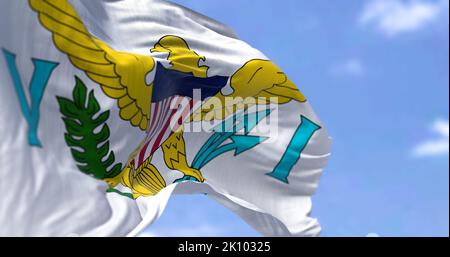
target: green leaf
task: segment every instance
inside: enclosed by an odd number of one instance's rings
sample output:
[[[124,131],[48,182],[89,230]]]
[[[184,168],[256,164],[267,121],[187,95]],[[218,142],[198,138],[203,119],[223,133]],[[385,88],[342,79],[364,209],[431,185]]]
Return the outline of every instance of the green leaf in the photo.
[[[66,133],[65,132],[64,137],[66,142],[68,146],[77,147],[78,147],[82,144],[82,140],[77,140],[73,138],[70,134]]]
[[[76,161],[81,163],[86,162],[87,157],[85,153],[86,152],[82,152],[77,150],[73,148],[71,148],[71,151],[72,155]]]
[[[74,103],[78,106],[76,107],[83,108],[85,105],[86,97],[86,93],[87,89],[83,82],[76,76],[75,78],[76,80],[76,84],[73,90],[73,94]]]
[[[94,93],[92,90],[89,94],[88,103],[87,112],[92,115],[96,114],[99,110],[100,112],[100,106],[94,95]]]
[[[75,121],[71,119],[67,118],[63,118],[64,123],[66,127],[67,132],[71,135],[79,136],[83,136],[84,134],[82,125]]]
[[[86,165],[78,165],[76,166],[80,169],[79,170],[83,172],[83,173],[90,174],[91,168],[90,166]]]
[[[115,159],[114,153],[113,152],[109,152],[111,153],[109,154],[107,159],[101,163],[104,165],[102,166],[106,166],[107,167],[113,164]]]
[[[103,123],[106,122],[109,117],[109,111],[104,111],[106,112],[101,113],[96,119],[92,120],[92,123],[97,127]]]
[[[114,152],[109,150],[109,141],[110,131],[106,121],[108,120],[110,112],[106,111],[96,115],[101,109],[93,91],[90,91],[88,96],[86,87],[82,81],[77,77],[75,77],[76,83],[72,92],[73,100],[62,97],[57,97],[57,99],[66,129],[64,136],[66,143],[71,149],[71,153],[74,159],[78,164],[77,166],[80,171],[99,179],[111,178],[118,175],[122,170],[122,163],[115,163],[115,157]],[[98,133],[93,132],[102,127]]]
[[[78,108],[77,107],[73,102],[66,98],[61,97],[57,97],[57,100],[59,104],[61,113],[68,117],[74,118],[78,117],[79,113],[80,113]]]
[[[119,163],[118,163],[114,165],[109,172],[108,177],[111,178],[112,178],[118,175],[122,170],[121,164]]]
[[[96,134],[94,134],[94,137],[97,142],[102,142],[106,141],[109,137],[110,135],[109,128],[106,124],[102,127],[101,131]]]
[[[104,157],[108,153],[109,149],[109,142],[107,142],[105,143],[97,149],[97,155]]]

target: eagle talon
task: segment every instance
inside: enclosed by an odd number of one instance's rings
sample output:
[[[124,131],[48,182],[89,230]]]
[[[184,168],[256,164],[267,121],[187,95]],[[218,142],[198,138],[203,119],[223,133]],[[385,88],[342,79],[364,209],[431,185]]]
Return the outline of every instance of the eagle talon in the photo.
[[[181,178],[174,180],[173,183],[178,183],[182,182],[189,181],[199,182],[197,178],[196,180],[196,178],[191,176],[186,176],[186,175]]]
[[[204,182],[205,179],[204,178],[199,170],[191,168],[190,170],[186,171],[182,171],[184,175],[184,177],[189,177],[189,176],[194,178],[198,181],[200,182]]]

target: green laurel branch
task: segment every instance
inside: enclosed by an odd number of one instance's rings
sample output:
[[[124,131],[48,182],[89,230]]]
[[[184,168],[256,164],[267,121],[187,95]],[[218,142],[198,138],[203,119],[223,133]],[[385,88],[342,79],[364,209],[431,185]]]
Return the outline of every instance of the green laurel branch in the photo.
[[[66,129],[66,132],[64,136],[66,144],[70,147],[71,153],[77,164],[79,170],[98,179],[112,178],[118,175],[122,169],[122,164],[118,163],[114,164],[115,160],[114,152],[109,150],[109,141],[110,131],[106,122],[109,117],[109,111],[100,112],[100,106],[92,90],[88,93],[85,85],[79,78],[75,76],[76,83],[72,93],[72,99],[57,96],[57,99]]]

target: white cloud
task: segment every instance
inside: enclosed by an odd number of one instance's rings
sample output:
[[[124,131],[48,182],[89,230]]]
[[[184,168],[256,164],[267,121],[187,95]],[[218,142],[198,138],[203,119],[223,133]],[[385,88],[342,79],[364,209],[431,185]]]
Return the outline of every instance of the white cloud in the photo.
[[[331,70],[331,73],[338,76],[343,75],[347,76],[358,77],[362,76],[365,72],[365,68],[363,63],[360,59],[356,58],[351,58],[344,61],[333,66]]]
[[[442,155],[447,155],[448,157],[449,151],[449,120],[438,120],[433,123],[432,130],[433,131],[440,136],[435,139],[431,139],[420,144],[416,146],[413,151],[413,155],[419,157],[433,156]]]
[[[422,28],[436,20],[444,11],[448,14],[448,0],[410,0],[406,1],[402,0],[371,0],[366,6],[362,14],[359,18],[359,22],[363,25],[373,24],[379,30],[389,36],[393,36],[403,32],[414,31]]]

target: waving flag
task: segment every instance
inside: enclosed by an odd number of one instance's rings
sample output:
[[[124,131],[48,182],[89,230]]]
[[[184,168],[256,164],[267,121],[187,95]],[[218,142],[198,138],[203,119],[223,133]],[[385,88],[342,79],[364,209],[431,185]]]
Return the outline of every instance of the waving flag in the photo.
[[[321,231],[317,220],[308,216],[311,209],[310,197],[317,188],[319,178],[330,154],[330,140],[325,129],[296,85],[272,62],[260,52],[238,39],[234,32],[220,23],[180,6],[162,1],[148,0],[110,1],[29,0],[29,1],[1,1],[0,76],[3,85],[0,97],[0,166],[0,235],[135,235],[160,216],[171,194],[204,193],[228,207],[264,235],[286,235],[315,236]]]

